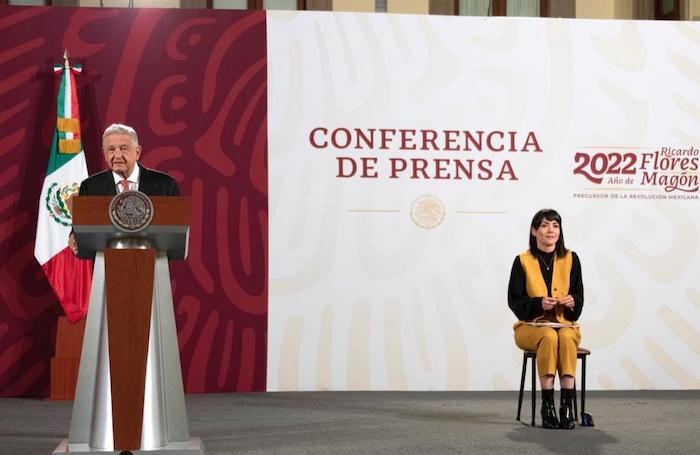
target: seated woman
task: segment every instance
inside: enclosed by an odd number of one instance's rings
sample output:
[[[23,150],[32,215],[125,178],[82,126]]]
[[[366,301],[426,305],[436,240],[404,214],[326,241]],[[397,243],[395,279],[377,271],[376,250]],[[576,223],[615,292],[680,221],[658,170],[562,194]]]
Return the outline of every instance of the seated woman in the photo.
[[[580,331],[576,323],[581,313],[584,301],[581,267],[578,256],[565,248],[561,217],[554,209],[541,209],[532,219],[529,238],[529,249],[515,258],[511,271],[508,293],[508,305],[519,320],[514,326],[514,338],[519,349],[537,351],[537,364],[542,392],[542,404],[541,413],[543,428],[556,428],[573,429],[575,425],[572,404],[576,370],[577,350],[581,337]],[[561,389],[560,411],[558,420],[554,402],[554,377],[558,370]]]

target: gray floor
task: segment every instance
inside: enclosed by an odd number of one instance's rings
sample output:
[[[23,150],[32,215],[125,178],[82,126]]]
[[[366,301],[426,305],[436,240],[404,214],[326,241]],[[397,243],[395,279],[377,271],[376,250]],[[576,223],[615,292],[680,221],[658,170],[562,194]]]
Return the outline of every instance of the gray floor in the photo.
[[[700,391],[657,391],[653,392],[588,392],[586,409],[595,419],[596,428],[577,427],[574,431],[533,429],[516,421],[517,392],[332,392],[188,395],[187,400],[191,435],[201,437],[208,454],[455,454],[459,453],[528,454],[700,454]],[[49,455],[61,439],[67,437],[72,403],[22,399],[0,398],[0,455]],[[525,396],[523,420],[529,421],[529,394]]]

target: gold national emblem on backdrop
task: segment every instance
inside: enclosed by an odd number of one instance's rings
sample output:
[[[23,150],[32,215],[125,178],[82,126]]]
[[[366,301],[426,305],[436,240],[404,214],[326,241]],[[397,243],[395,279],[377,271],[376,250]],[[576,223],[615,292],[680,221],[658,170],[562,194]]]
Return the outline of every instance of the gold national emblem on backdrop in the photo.
[[[137,191],[125,191],[115,196],[110,203],[109,211],[109,215],[112,222],[119,230],[127,232],[137,232],[144,229],[151,223],[154,213],[153,203],[144,193]]]
[[[411,218],[418,227],[426,229],[431,229],[436,227],[441,224],[445,216],[445,209],[443,204],[437,197],[430,195],[422,195],[415,199],[412,204],[410,210]]]

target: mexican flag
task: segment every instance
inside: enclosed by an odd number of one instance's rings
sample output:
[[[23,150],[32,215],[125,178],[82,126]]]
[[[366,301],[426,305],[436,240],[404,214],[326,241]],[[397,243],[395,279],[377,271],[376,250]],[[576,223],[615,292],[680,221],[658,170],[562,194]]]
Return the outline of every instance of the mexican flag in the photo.
[[[68,238],[72,227],[71,206],[71,197],[78,194],[80,184],[88,175],[85,157],[80,138],[79,112],[75,80],[75,74],[79,74],[83,68],[76,66],[71,67],[66,57],[64,65],[56,65],[53,72],[62,75],[57,97],[57,116],[48,165],[39,202],[37,229],[34,254],[44,271],[56,295],[70,322],[76,322],[85,317],[87,311],[92,273],[92,261],[77,259],[68,246]]]

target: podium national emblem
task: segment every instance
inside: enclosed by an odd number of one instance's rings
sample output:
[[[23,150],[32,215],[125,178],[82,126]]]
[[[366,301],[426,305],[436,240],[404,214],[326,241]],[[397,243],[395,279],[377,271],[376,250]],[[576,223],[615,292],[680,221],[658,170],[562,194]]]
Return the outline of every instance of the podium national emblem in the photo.
[[[153,204],[149,197],[140,191],[125,191],[115,196],[110,203],[109,214],[111,220],[114,226],[123,231],[131,233],[140,231],[147,227],[152,221],[154,212]]]

